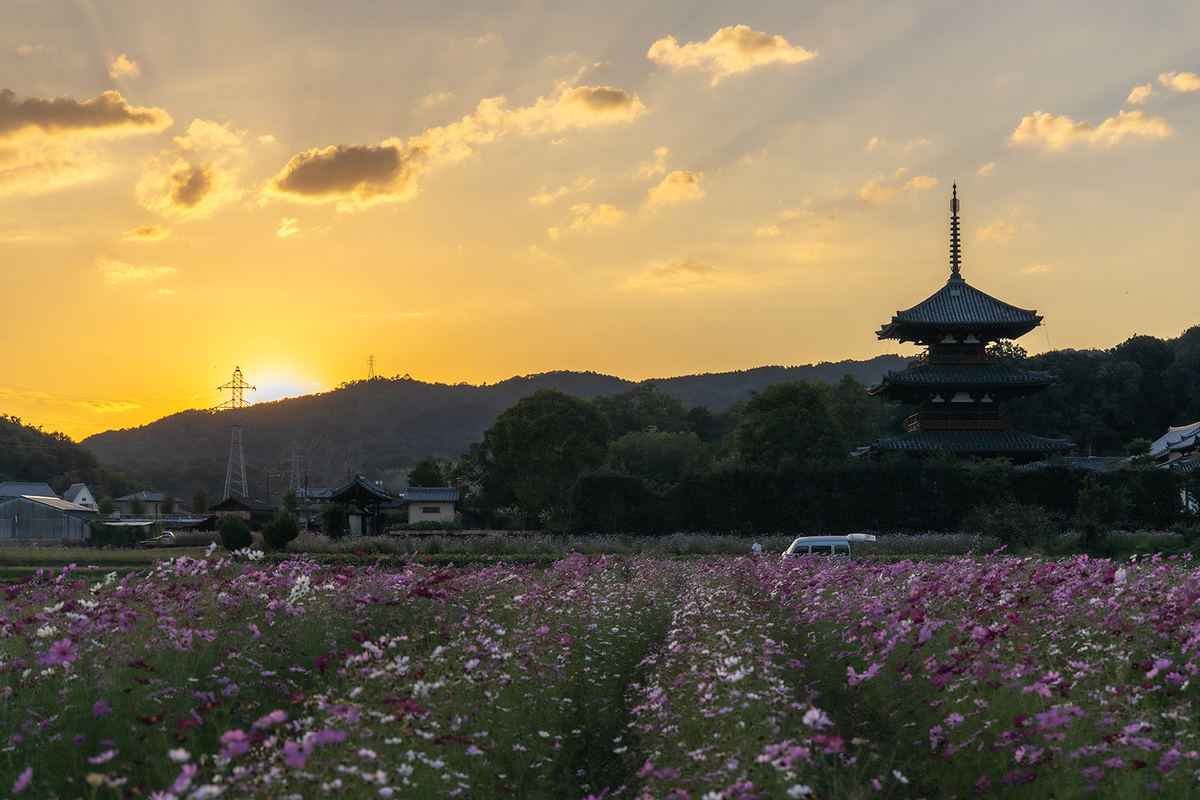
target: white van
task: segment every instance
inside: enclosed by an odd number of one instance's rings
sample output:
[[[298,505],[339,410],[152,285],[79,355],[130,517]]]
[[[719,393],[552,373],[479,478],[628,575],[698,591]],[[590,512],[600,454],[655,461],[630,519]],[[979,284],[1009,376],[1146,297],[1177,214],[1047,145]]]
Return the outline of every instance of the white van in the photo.
[[[834,558],[852,559],[851,543],[873,542],[877,539],[872,534],[854,533],[843,536],[810,536],[798,538],[784,551],[783,555],[796,557],[805,556],[830,556]]]

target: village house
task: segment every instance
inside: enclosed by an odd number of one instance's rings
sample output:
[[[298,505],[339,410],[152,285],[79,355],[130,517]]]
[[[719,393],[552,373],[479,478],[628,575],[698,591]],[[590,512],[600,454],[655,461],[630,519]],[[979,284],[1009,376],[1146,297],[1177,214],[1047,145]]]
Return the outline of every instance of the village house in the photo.
[[[452,487],[410,487],[404,494],[404,502],[408,505],[409,523],[429,521],[452,522],[457,519],[456,506],[460,498],[459,489]]]
[[[49,485],[43,482],[7,481],[0,484],[0,500],[25,496],[46,497],[57,498],[58,496]]]
[[[98,510],[98,504],[94,495],[86,484],[82,483],[73,484],[64,494],[62,500],[94,510]]]

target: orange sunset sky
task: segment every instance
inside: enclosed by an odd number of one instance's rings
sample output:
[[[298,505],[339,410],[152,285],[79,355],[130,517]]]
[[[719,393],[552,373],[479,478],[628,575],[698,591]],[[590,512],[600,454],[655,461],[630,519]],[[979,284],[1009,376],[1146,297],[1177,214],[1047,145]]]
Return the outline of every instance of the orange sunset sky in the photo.
[[[0,5],[0,412],[77,438],[228,400],[217,389],[239,365],[261,401],[317,391],[366,376],[368,355],[381,375],[473,384],[557,369],[592,370],[635,379],[873,356],[897,350],[873,336],[880,324],[934,292],[947,277],[949,188],[959,182],[966,280],[1001,299],[1043,313],[1047,324],[1020,341],[1028,350],[1109,347],[1136,333],[1172,338],[1199,321],[1200,141],[1200,4],[1193,2],[605,2],[374,2],[7,0]]]

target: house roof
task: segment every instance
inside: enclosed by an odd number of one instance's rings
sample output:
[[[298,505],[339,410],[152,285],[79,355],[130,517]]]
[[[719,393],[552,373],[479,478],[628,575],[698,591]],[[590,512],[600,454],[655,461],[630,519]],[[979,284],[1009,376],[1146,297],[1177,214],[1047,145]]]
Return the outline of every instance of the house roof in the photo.
[[[146,502],[162,502],[165,498],[165,494],[161,493],[146,491],[140,491],[120,497],[115,498],[115,502],[130,501],[136,498]]]
[[[20,497],[5,498],[0,504],[0,506],[21,501],[26,501],[53,508],[73,516],[82,517],[90,519],[109,519],[104,515],[100,514],[93,509],[63,500],[55,496],[37,496],[25,495]]]
[[[57,495],[46,482],[31,482],[9,481],[0,483],[0,498],[27,496],[50,497],[57,497]]]
[[[1152,457],[1159,458],[1173,451],[1184,451],[1195,449],[1198,445],[1198,437],[1200,437],[1200,422],[1196,422],[1185,425],[1169,427],[1167,432],[1152,443],[1149,452]]]
[[[356,475],[354,479],[334,491],[331,498],[334,502],[343,503],[364,503],[373,504],[386,502],[394,499],[392,495],[359,475]]]
[[[946,453],[992,455],[1023,454],[1042,454],[1069,450],[1073,445],[1065,439],[1051,439],[1010,429],[981,430],[965,429],[950,430],[928,429],[919,429],[899,436],[877,441],[869,447],[872,452]]]
[[[922,302],[906,310],[899,311],[877,333],[878,339],[897,339],[901,341],[915,341],[936,332],[957,329],[969,329],[978,333],[990,333],[1007,338],[1015,338],[1037,327],[1043,319],[1033,310],[1023,309],[1001,301],[973,287],[958,275],[952,275],[946,285]]]
[[[459,489],[454,487],[409,487],[404,494],[404,502],[457,502],[460,498]]]
[[[215,511],[243,510],[254,511],[270,511],[269,507],[265,504],[252,498],[236,495],[231,495],[220,502],[210,507],[210,510]]]
[[[63,499],[74,503],[82,493],[86,491],[90,492],[86,484],[82,483],[71,484],[69,489],[63,494]]]

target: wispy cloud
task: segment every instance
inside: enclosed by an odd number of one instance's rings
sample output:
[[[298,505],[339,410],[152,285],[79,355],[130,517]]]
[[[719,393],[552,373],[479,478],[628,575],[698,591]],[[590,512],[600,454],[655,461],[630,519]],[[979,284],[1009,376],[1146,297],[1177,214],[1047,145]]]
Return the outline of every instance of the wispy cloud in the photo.
[[[112,284],[134,281],[150,281],[174,275],[176,271],[174,267],[158,266],[138,266],[114,259],[103,257],[97,257],[96,263],[107,281]]]
[[[301,232],[298,226],[298,218],[283,218],[277,232],[278,237],[285,238],[298,234]]]
[[[652,178],[666,173],[666,159],[669,153],[669,148],[664,145],[655,149],[651,158],[640,163],[637,168],[637,174],[645,178]]]
[[[550,239],[558,239],[565,231],[586,231],[603,227],[612,227],[618,224],[625,216],[625,212],[610,204],[602,204],[595,206],[585,203],[572,206],[569,212],[572,220],[564,227],[553,227],[548,229],[547,233]]]
[[[645,204],[648,209],[654,209],[684,201],[700,199],[706,195],[701,185],[703,178],[703,173],[694,172],[683,170],[676,170],[667,175],[661,182],[648,190],[647,198]]]
[[[1001,221],[977,228],[975,232],[975,239],[979,242],[987,242],[1004,243],[1012,239],[1018,231],[1033,227],[1033,223],[1029,222],[1018,223]]]
[[[1148,115],[1141,111],[1119,112],[1118,116],[1109,118],[1097,127],[1086,121],[1075,121],[1066,116],[1055,116],[1047,112],[1038,111],[1024,118],[1007,140],[1009,144],[1039,146],[1048,151],[1060,151],[1077,144],[1112,146],[1117,144],[1127,137],[1152,139],[1170,136],[1175,132],[1163,119]]]
[[[559,187],[553,191],[547,191],[544,186],[542,190],[539,194],[528,197],[529,203],[537,205],[543,205],[551,203],[555,200],[566,195],[583,191],[591,187],[595,182],[595,178],[581,178],[568,185],[564,185]]]
[[[453,98],[455,96],[453,92],[443,90],[425,95],[419,101],[420,105],[426,108],[434,106]]]
[[[995,167],[995,162],[989,162],[989,163],[981,167],[976,171],[976,175],[983,177],[988,175],[992,172]]]
[[[158,241],[167,238],[170,234],[170,230],[158,224],[152,224],[138,227],[125,232],[122,236],[122,241],[133,242],[141,242]]]
[[[872,205],[878,205],[888,201],[899,191],[906,191],[913,192],[930,189],[938,184],[939,180],[936,176],[918,175],[906,181],[902,181],[908,169],[901,167],[889,176],[878,174],[866,182],[858,191],[859,198]]]
[[[707,72],[711,77],[711,85],[715,86],[728,77],[771,64],[792,64],[803,63],[816,57],[817,53],[788,42],[784,37],[756,31],[745,25],[737,25],[720,29],[705,42],[690,42],[681,46],[674,36],[668,36],[653,43],[646,56],[651,60],[675,70],[692,69]]]

